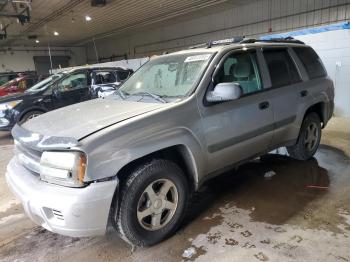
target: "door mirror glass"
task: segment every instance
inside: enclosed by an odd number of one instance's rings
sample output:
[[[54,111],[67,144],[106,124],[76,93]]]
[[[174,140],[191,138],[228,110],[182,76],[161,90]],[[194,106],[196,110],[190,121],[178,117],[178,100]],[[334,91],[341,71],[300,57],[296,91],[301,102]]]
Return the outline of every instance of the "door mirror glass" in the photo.
[[[52,89],[52,93],[54,97],[59,98],[60,96],[60,91],[57,84],[55,85],[54,85]]]
[[[241,97],[243,93],[240,85],[236,83],[220,83],[215,86],[215,87],[213,91],[208,92],[206,97],[208,102],[219,102],[235,100]]]

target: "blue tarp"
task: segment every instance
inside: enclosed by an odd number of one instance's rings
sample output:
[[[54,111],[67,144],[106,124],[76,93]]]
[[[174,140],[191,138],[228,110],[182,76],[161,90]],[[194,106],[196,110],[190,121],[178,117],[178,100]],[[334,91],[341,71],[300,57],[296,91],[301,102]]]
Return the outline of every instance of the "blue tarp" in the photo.
[[[320,33],[324,32],[337,30],[350,29],[350,22],[347,22],[343,23],[339,23],[331,25],[324,26],[306,29],[305,29],[283,33],[279,34],[267,35],[260,37],[260,39],[265,40],[267,40],[279,38],[284,38],[297,36],[304,35]]]

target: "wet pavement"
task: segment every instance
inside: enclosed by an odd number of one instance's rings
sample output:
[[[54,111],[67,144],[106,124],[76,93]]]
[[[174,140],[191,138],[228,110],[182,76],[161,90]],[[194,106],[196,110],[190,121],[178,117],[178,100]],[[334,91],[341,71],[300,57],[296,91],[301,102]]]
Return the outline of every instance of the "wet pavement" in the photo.
[[[350,261],[350,119],[333,119],[324,132],[321,145],[314,159],[307,161],[297,161],[283,155],[270,154],[253,161],[206,183],[201,190],[193,197],[184,225],[174,236],[154,247],[133,249],[118,238],[111,228],[106,236],[91,238],[73,238],[61,236],[47,231],[33,224],[24,214],[18,202],[7,189],[4,180],[6,164],[12,155],[12,142],[9,137],[0,133],[0,261],[134,261],[320,261]]]

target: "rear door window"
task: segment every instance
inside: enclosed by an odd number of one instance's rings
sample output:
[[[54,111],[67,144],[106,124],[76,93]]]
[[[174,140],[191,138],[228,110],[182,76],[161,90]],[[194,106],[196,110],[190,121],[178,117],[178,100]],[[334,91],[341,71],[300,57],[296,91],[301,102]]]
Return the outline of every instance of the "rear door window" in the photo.
[[[301,78],[299,74],[296,66],[286,49],[272,49],[268,50],[264,50],[264,56],[269,70],[272,86],[273,87],[279,87],[288,85],[296,83],[301,81]]]
[[[34,79],[32,78],[28,78],[27,81],[27,88],[28,88],[34,85]]]
[[[24,90],[27,89],[27,80],[25,79],[23,79],[19,81],[17,85],[17,88]]]
[[[116,77],[114,73],[110,71],[99,71],[101,72],[96,72],[95,77],[95,84],[97,85],[102,84],[106,84],[115,83],[117,81]]]
[[[306,47],[295,47],[293,49],[298,56],[304,66],[307,73],[308,74],[310,79],[313,79],[325,76],[327,75],[321,60],[317,54],[312,48]]]
[[[130,72],[128,71],[119,71],[117,72],[120,80],[123,81],[127,79],[130,75]]]

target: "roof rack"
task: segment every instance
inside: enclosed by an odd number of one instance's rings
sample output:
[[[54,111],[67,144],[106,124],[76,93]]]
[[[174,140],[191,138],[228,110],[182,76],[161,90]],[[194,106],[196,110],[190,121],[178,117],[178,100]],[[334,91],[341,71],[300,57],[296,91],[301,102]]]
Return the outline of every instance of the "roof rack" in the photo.
[[[247,38],[240,42],[241,43],[254,43],[258,42],[273,43],[288,43],[301,44],[305,44],[305,43],[299,40],[295,39],[292,37],[287,37],[285,38],[279,38],[263,39],[253,39]]]
[[[210,41],[209,42],[196,45],[189,47],[189,49],[204,48],[210,48],[214,46],[224,45],[228,45],[236,43],[239,43],[245,39],[245,37],[243,36],[237,36],[239,37],[235,37],[226,39]]]
[[[235,44],[246,44],[259,42],[272,43],[288,43],[301,44],[305,44],[305,43],[292,37],[280,38],[262,39],[246,38],[243,36],[238,36],[240,37],[235,37],[226,39],[210,41],[206,43],[203,43],[199,44],[189,47],[189,49],[204,48],[210,48],[214,46],[226,45]]]

